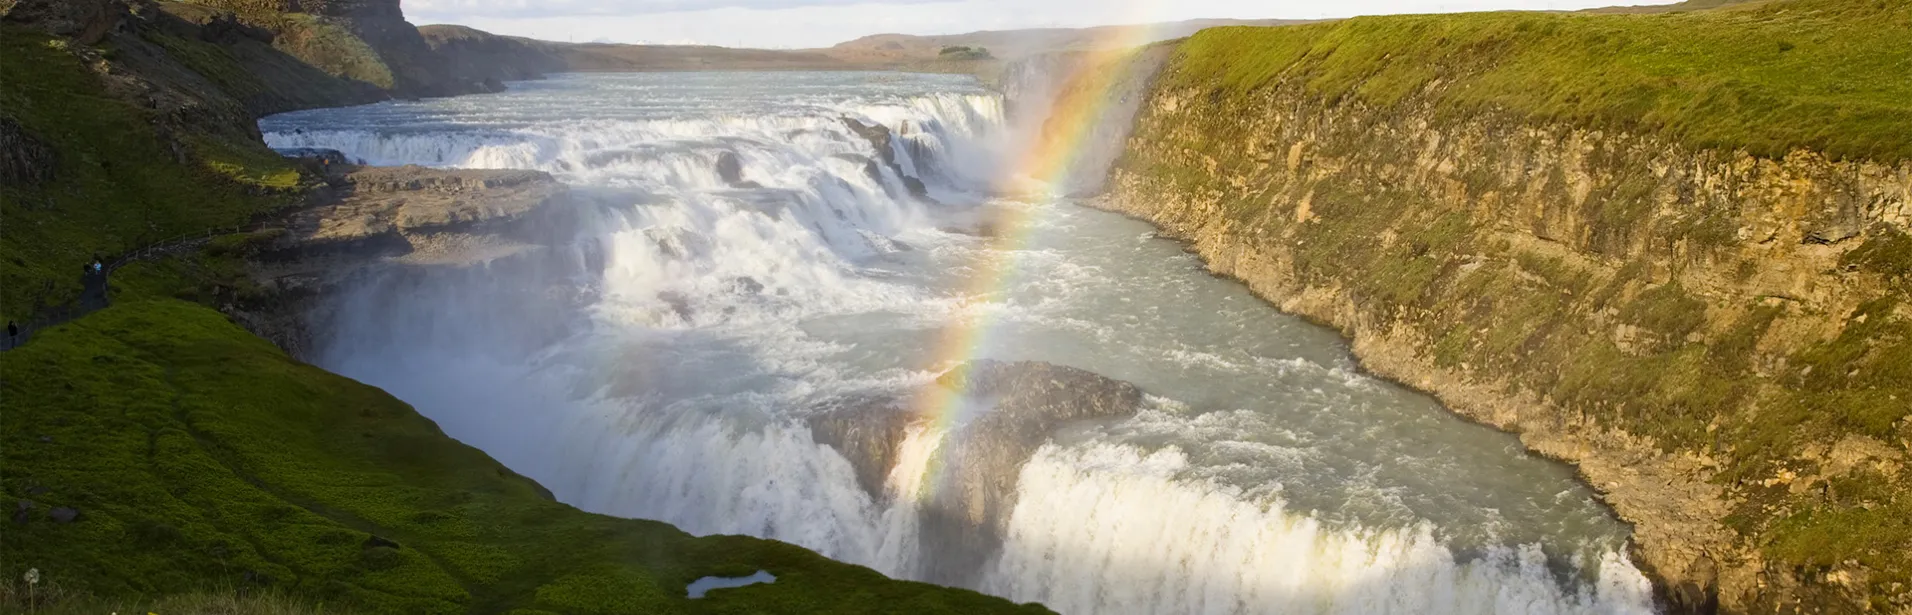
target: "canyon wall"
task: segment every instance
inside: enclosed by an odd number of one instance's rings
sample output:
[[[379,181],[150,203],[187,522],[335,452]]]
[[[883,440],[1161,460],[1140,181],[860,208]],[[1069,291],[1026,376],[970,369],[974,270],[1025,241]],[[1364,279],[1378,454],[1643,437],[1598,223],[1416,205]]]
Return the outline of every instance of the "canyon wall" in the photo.
[[[1772,156],[1691,144],[1664,134],[1442,102],[1453,81],[1434,75],[1392,99],[1326,92],[1299,68],[1243,89],[1185,45],[1156,78],[1100,206],[1150,221],[1203,257],[1215,273],[1239,278],[1270,303],[1344,331],[1367,369],[1434,394],[1460,414],[1519,434],[1530,450],[1574,464],[1615,510],[1636,527],[1636,559],[1661,582],[1675,608],[1695,612],[1908,612],[1912,607],[1907,457],[1912,448],[1912,164],[1883,156],[1835,158],[1808,146]],[[1239,67],[1253,60],[1237,54],[1221,65]]]
[[[487,91],[484,82],[462,79],[462,73],[450,70],[450,63],[430,46],[419,30],[404,18],[399,0],[191,0],[187,3],[236,14],[243,23],[271,31],[275,36],[273,46],[333,75],[368,83],[402,97],[446,96]]]

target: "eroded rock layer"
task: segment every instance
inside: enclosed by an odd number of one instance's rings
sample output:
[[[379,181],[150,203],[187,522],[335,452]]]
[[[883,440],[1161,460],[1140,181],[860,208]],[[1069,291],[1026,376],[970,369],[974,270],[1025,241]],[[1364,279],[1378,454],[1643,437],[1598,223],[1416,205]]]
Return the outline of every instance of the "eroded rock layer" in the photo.
[[[1368,369],[1436,394],[1458,413],[1517,433],[1535,451],[1577,464],[1582,474],[1635,529],[1640,559],[1684,608],[1742,611],[1912,605],[1898,519],[1910,514],[1905,466],[1912,435],[1912,164],[1833,159],[1801,149],[1779,159],[1689,147],[1650,136],[1523,120],[1487,112],[1456,113],[1409,100],[1384,109],[1348,96],[1326,101],[1295,82],[1227,96],[1185,75],[1158,80],[1101,207],[1150,220],[1206,258],[1212,271],[1241,279],[1269,302],[1343,330]]]

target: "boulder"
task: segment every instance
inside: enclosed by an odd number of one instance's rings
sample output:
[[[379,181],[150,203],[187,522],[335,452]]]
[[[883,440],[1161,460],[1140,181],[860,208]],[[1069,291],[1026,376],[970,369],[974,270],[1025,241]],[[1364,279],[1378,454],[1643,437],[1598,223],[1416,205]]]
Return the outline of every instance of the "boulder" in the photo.
[[[1125,418],[1139,410],[1143,395],[1136,386],[1079,369],[1037,362],[1006,363],[981,359],[944,375],[937,383],[978,402],[994,402],[986,413],[953,431],[933,462],[943,479],[925,501],[922,538],[926,552],[947,554],[922,572],[932,581],[954,584],[974,583],[973,574],[999,550],[1009,516],[1015,505],[1020,468],[1059,426],[1072,421]]]
[[[19,500],[16,506],[16,509],[12,515],[12,520],[15,524],[24,525],[30,522],[31,518],[31,512],[35,505],[32,501],[26,500]]]
[[[855,471],[858,484],[875,499],[885,497],[887,476],[895,464],[897,452],[906,430],[915,418],[896,400],[877,398],[854,398],[830,403],[809,421],[813,439],[832,448],[849,461]]]
[[[732,152],[725,152],[719,155],[716,165],[716,170],[721,180],[731,187],[741,189],[759,189],[764,186],[756,182],[743,179],[741,162],[738,156]]]
[[[919,496],[923,550],[939,554],[917,572],[924,579],[941,584],[970,585],[983,564],[999,550],[1009,514],[1014,506],[1021,467],[1058,427],[1073,421],[1126,418],[1139,410],[1143,395],[1136,386],[1079,369],[1039,362],[1006,362],[978,360],[946,373],[933,385],[956,392],[971,402],[990,407],[979,416],[950,430],[931,464],[940,480]],[[908,413],[902,400],[852,399],[830,404],[808,420],[814,439],[842,453],[855,469],[858,482],[874,499],[885,498],[885,481],[896,462],[898,449],[912,427],[934,418]]]
[[[65,524],[75,522],[80,516],[80,511],[74,508],[68,507],[56,507],[50,513],[51,519],[56,523]]]
[[[727,184],[734,185],[742,181],[742,165],[736,153],[727,151],[720,154],[716,162],[715,169],[721,180]]]

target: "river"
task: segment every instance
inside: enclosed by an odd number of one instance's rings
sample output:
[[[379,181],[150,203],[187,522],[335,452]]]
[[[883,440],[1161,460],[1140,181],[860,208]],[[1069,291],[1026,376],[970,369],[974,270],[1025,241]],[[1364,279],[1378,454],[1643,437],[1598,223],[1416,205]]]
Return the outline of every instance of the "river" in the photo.
[[[1056,197],[1003,196],[1030,123],[969,77],[878,73],[679,73],[557,76],[497,94],[298,112],[261,121],[271,146],[333,148],[371,163],[546,170],[576,190],[582,221],[548,248],[471,267],[396,270],[359,278],[328,309],[316,362],[394,393],[461,438],[587,511],[667,521],[695,534],[747,534],[783,540],[899,577],[956,584],[1073,613],[1651,613],[1650,585],[1624,556],[1630,532],[1564,466],[1528,455],[1514,437],[1455,418],[1431,398],[1362,373],[1335,332],[1280,313],[1137,222]],[[1132,417],[1067,424],[1015,470],[986,479],[1013,485],[1016,499],[988,552],[951,554],[925,546],[921,507],[941,440],[990,409],[986,399],[933,410],[942,416],[911,431],[879,490],[860,487],[851,461],[815,439],[807,421],[847,399],[915,399],[945,370],[979,358],[1067,365],[1139,386],[1147,395]],[[856,125],[885,126],[893,136],[888,157]]]

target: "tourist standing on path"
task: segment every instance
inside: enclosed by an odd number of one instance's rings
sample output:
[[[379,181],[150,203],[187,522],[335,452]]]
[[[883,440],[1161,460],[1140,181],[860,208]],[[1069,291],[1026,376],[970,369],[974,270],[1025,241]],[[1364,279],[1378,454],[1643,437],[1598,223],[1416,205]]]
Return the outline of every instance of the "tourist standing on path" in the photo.
[[[83,267],[84,273],[82,280],[83,286],[80,298],[80,307],[83,312],[89,312],[107,307],[109,302],[109,291],[103,261],[96,255],[92,262]]]

